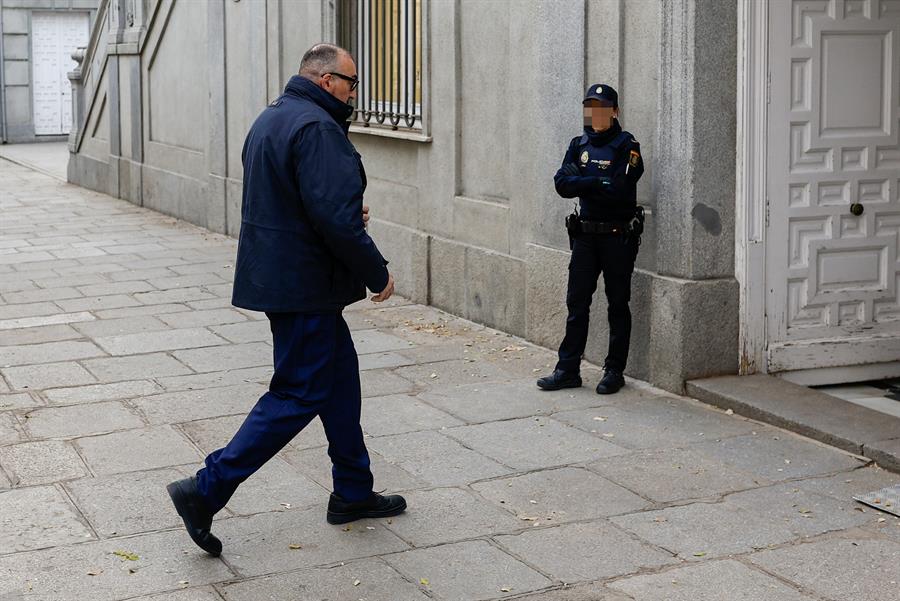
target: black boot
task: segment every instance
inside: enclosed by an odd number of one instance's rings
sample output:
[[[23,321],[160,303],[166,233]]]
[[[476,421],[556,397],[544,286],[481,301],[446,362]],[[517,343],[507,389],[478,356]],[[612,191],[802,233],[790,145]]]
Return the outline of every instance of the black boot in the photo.
[[[196,477],[192,476],[181,480],[175,481],[167,485],[167,490],[178,513],[182,518],[187,531],[191,538],[198,546],[211,555],[220,556],[222,549],[222,542],[210,532],[213,514],[209,512],[197,488]]]
[[[596,387],[597,394],[613,394],[619,391],[625,384],[624,378],[622,372],[611,368],[606,368],[603,377]]]
[[[582,380],[578,372],[566,372],[556,368],[551,375],[543,377],[537,380],[537,386],[543,390],[551,391],[566,388],[576,388],[582,386]]]
[[[355,502],[348,502],[332,493],[329,500],[327,512],[327,522],[331,524],[342,524],[365,518],[381,518],[395,516],[403,512],[407,507],[405,499],[399,495],[382,495],[373,492],[367,500]]]

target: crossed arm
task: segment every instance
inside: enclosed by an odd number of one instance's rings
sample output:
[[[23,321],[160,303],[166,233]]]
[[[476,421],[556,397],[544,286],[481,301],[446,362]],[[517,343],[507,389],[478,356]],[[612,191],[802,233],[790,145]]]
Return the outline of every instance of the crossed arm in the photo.
[[[564,198],[570,198],[579,197],[613,202],[618,199],[625,186],[635,185],[642,175],[644,170],[639,143],[633,140],[625,145],[622,152],[626,161],[617,161],[616,169],[609,177],[591,176],[582,175],[575,154],[577,150],[576,139],[571,142],[561,165],[554,177],[554,181],[557,192]]]

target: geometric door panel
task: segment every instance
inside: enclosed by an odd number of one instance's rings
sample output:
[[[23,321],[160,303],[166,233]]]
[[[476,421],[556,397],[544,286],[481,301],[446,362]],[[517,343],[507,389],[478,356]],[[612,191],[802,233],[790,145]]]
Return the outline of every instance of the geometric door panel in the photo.
[[[770,89],[767,176],[768,216],[766,241],[767,339],[769,371],[789,371],[895,361],[900,327],[900,263],[897,256],[900,245],[900,43],[900,0],[769,0],[769,49]],[[876,351],[883,344],[884,355]]]

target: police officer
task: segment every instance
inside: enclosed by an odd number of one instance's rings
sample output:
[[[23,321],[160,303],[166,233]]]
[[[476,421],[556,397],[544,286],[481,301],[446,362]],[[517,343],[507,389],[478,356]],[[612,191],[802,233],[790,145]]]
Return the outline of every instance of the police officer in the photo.
[[[625,384],[623,374],[628,356],[632,316],[629,307],[631,279],[643,223],[643,213],[636,203],[636,185],[644,170],[638,141],[618,123],[618,94],[610,85],[598,84],[589,86],[584,99],[584,133],[571,141],[560,168],[554,176],[556,191],[564,198],[579,198],[580,213],[573,214],[567,222],[572,250],[569,271],[567,298],[568,315],[565,336],[559,348],[559,360],[552,374],[537,380],[537,386],[546,391],[581,386],[580,364],[587,340],[591,299],[602,273],[608,303],[609,347],[604,366],[605,372],[596,389],[597,394],[613,394]]]

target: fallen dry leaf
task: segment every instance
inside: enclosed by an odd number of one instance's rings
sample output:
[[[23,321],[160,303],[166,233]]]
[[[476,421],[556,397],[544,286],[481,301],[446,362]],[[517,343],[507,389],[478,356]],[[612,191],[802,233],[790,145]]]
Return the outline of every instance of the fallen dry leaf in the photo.
[[[509,345],[500,350],[502,351],[500,352],[508,352],[524,350],[526,348],[522,346],[513,345]]]
[[[133,561],[137,561],[140,557],[138,555],[127,551],[120,550],[116,550],[111,553],[119,557],[123,560]]]
[[[303,547],[299,544],[290,544],[289,543],[288,548],[292,550],[297,550],[302,548]]]
[[[420,578],[420,584],[424,586],[428,586],[430,584],[428,579],[426,578]]]

